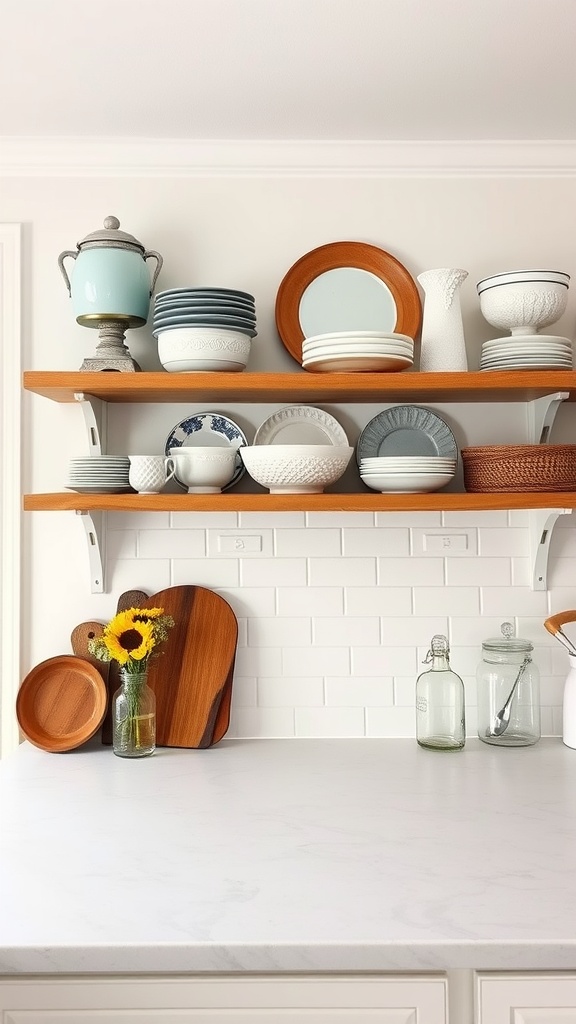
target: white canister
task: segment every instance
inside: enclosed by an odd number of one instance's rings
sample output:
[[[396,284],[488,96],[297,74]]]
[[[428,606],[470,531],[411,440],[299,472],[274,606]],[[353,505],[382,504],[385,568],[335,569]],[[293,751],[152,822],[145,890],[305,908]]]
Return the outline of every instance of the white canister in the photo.
[[[576,656],[568,655],[570,667],[565,682],[563,700],[563,729],[562,736],[564,744],[572,748],[576,749]]]

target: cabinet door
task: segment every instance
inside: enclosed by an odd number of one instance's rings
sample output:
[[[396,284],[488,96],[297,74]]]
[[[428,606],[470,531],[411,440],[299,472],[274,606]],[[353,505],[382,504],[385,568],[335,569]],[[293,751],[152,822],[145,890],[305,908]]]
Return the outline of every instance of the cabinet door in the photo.
[[[576,973],[554,973],[500,974],[480,973],[476,974],[476,1004],[477,1024],[576,1024]]]
[[[447,990],[444,976],[343,976],[297,976],[280,975],[252,977],[195,977],[67,978],[16,978],[0,981],[0,1021],[4,1024],[82,1024],[238,1024],[335,1024],[421,1024],[447,1024]]]

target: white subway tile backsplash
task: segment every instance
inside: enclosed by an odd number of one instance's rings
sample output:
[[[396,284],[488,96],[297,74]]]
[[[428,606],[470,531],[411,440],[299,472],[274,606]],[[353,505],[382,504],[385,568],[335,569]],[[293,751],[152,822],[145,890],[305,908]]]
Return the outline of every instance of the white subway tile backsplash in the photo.
[[[500,586],[511,586],[511,561],[507,558],[485,557],[487,558],[457,559],[446,558],[446,582],[448,586],[459,586],[468,585],[481,586],[485,585]]]
[[[271,707],[324,706],[324,684],[321,677],[285,677],[259,678],[257,692],[257,702],[259,707]]]
[[[502,528],[489,528],[479,527],[479,553],[482,557],[491,556],[509,557],[516,556],[525,556],[528,550],[528,531],[524,529]]]
[[[384,647],[380,646],[372,648],[357,647],[351,650],[352,670],[354,675],[370,677],[376,676],[380,678],[401,675],[410,675],[415,673],[417,668],[417,653],[414,647]]]
[[[183,558],[198,557],[205,554],[206,546],[206,539],[205,530],[193,530],[189,529],[177,530],[172,529],[166,530],[148,530],[140,531],[138,537],[138,555],[143,558]]]
[[[393,679],[389,678],[362,677],[355,675],[351,678],[328,677],[325,681],[325,693],[326,705],[331,706],[354,707],[391,707],[394,702]]]
[[[229,738],[239,737],[248,738],[287,738],[295,736],[294,715],[294,708],[244,708],[240,707],[232,710],[229,730],[227,734]]]
[[[240,577],[242,586],[257,586],[294,587],[305,586],[307,581],[307,564],[305,558],[264,558],[260,560],[242,560],[240,566]]]
[[[187,585],[192,584],[213,589],[218,589],[228,587],[236,587],[239,583],[239,559],[225,559],[213,560],[206,558],[189,559],[181,558],[173,561],[173,585]]]
[[[296,647],[292,648],[287,647],[281,651],[282,674],[294,677],[304,677],[315,675],[350,676],[351,655],[350,648],[343,646],[331,646],[325,647],[312,646],[308,648]]]
[[[274,616],[276,609],[276,590],[271,587],[245,587],[241,588],[227,588],[224,595],[237,616],[241,616],[249,620]]]
[[[286,647],[298,647],[312,643],[312,623],[310,618],[302,617],[296,617],[272,618],[264,616],[248,620],[248,646],[258,646],[267,647],[271,646]]]
[[[450,616],[455,614],[466,615],[480,614],[480,595],[477,587],[420,587],[414,589],[414,610],[417,615],[426,615],[437,614]]]
[[[410,587],[396,587],[384,585],[373,587],[350,587],[345,590],[345,612],[350,615],[372,615],[387,616],[393,613],[397,615],[401,614],[409,616],[412,608],[412,592]]]
[[[292,556],[297,557],[301,556],[336,557],[341,554],[341,531],[337,529],[320,528],[316,529],[307,528],[305,529],[288,529],[276,531],[275,546],[276,554],[281,557]]]
[[[342,614],[344,610],[344,590],[340,587],[285,587],[277,589],[277,615],[306,615],[311,617],[332,616]]]
[[[345,558],[339,559],[317,558],[310,558],[308,565],[309,583],[314,586],[325,585],[329,586],[336,585],[354,587],[376,585],[376,558]]]
[[[295,709],[295,731],[298,737],[360,737],[365,735],[364,710],[356,707],[343,708],[335,707],[313,708],[306,707]]]
[[[380,584],[393,587],[406,586],[412,587],[419,586],[442,586],[444,582],[444,559],[440,557],[411,557],[407,558],[389,557],[387,558],[379,558],[377,563],[378,579]]]
[[[362,646],[371,646],[379,643],[380,635],[380,623],[378,617],[358,616],[342,616],[330,618],[319,618],[313,621],[313,642],[319,645],[327,646],[337,638],[339,645]]]
[[[534,660],[540,669],[543,734],[560,735],[564,680],[569,666],[565,650],[542,626],[547,614],[576,607],[576,516],[558,517],[563,529],[554,532],[548,568],[548,591],[532,591],[528,513],[499,511],[480,513],[129,513],[110,513],[107,518],[107,587],[115,599],[124,590],[140,588],[151,595],[171,585],[193,584],[213,589],[231,604],[239,623],[230,736],[248,737],[281,736],[415,736],[414,687],[433,634],[440,633],[450,637],[452,667],[464,678],[468,735],[475,735],[476,668],[482,657],[482,640],[500,634],[502,621],[511,620],[518,634],[534,643]],[[411,551],[410,542],[426,528],[433,532],[467,531],[479,545],[455,556]],[[261,536],[261,551],[221,551],[218,537]]]
[[[343,531],[343,554],[347,556],[409,555],[410,551],[409,544],[409,529],[378,528],[368,529],[355,529],[347,527]]]

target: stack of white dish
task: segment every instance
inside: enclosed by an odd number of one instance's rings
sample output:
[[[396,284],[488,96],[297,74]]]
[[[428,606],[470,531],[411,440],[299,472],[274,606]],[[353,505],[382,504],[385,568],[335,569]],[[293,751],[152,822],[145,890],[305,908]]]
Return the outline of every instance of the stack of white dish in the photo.
[[[447,485],[455,475],[457,462],[455,458],[435,456],[392,456],[388,457],[369,457],[361,458],[359,466],[361,479],[368,487],[381,493],[395,492],[404,493],[420,493],[436,491]]]
[[[164,368],[170,372],[224,371],[235,372],[244,370],[248,361],[252,339],[257,335],[254,297],[247,292],[223,288],[175,288],[158,293],[154,301],[153,334],[157,337],[159,358]]]
[[[573,357],[572,342],[567,338],[539,335],[532,335],[490,340],[483,343],[482,348],[480,366],[480,370],[533,369],[558,369],[571,370],[573,366]]]
[[[350,331],[317,335],[305,338],[302,343],[302,366],[309,371],[318,372],[372,372],[404,370],[413,365],[414,345],[413,339],[403,334],[371,331]]]
[[[130,460],[128,456],[118,456],[109,455],[101,456],[76,457],[70,460],[69,469],[69,480],[65,486],[69,489],[82,493],[120,493],[132,490],[129,481]]]

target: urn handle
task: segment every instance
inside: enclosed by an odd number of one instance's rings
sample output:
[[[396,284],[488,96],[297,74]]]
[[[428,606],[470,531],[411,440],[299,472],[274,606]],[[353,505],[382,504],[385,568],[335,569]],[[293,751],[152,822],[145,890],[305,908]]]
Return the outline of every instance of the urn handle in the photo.
[[[151,250],[144,252],[144,260],[146,261],[150,258],[154,258],[157,262],[156,268],[153,275],[150,290],[150,296],[152,296],[157,279],[163,264],[163,257],[158,252]],[[68,254],[63,254],[64,256]]]
[[[71,285],[64,263],[65,258],[70,257],[75,260],[78,254],[78,251],[63,251],[58,258],[58,265],[63,276],[68,290],[69,296],[71,296]]]

